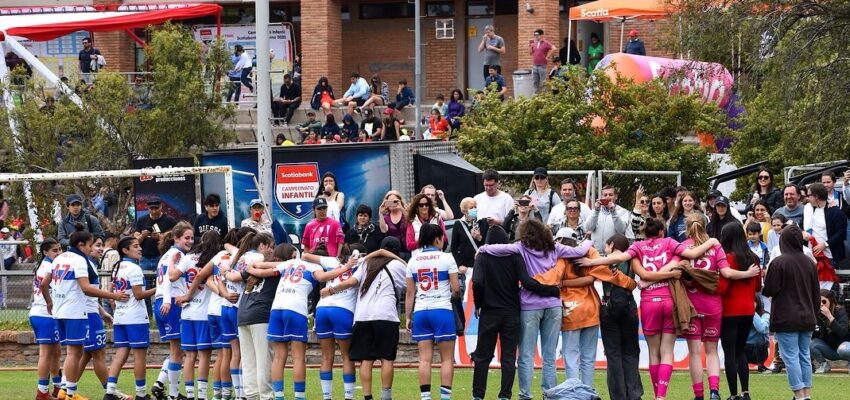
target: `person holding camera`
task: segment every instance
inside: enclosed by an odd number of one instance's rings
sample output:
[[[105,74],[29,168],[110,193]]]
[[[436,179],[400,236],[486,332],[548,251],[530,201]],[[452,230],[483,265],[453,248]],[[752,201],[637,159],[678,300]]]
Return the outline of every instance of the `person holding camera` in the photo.
[[[502,224],[502,226],[509,235],[509,240],[512,242],[518,239],[519,225],[523,222],[530,219],[535,219],[542,222],[543,220],[541,214],[536,205],[532,203],[532,197],[529,195],[523,195],[520,199],[515,202],[513,209],[509,211]]]
[[[810,347],[812,358],[819,364],[815,373],[819,374],[830,372],[830,363],[826,360],[839,360],[850,361],[850,332],[848,332],[848,316],[844,308],[836,303],[834,292],[821,288],[820,293],[821,306],[816,315],[817,322]]]
[[[590,234],[593,242],[593,246],[599,252],[604,254],[607,240],[615,234],[621,234],[633,241],[634,235],[630,227],[632,213],[620,206],[616,204],[617,198],[617,192],[615,188],[609,185],[602,188],[601,193],[601,197],[596,201],[593,211],[585,222],[583,227],[585,232]]]

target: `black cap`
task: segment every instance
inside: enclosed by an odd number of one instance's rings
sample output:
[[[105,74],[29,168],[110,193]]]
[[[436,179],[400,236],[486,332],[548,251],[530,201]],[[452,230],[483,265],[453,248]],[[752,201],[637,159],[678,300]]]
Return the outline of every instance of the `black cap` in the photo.
[[[160,206],[161,204],[161,199],[158,197],[155,196],[150,198],[146,201],[146,205],[150,207],[151,206]]]
[[[538,167],[534,169],[534,176],[548,176],[548,172],[546,168],[542,167]]]
[[[398,256],[401,251],[401,244],[398,238],[391,236],[387,236],[382,240],[380,248],[388,251]]]
[[[313,205],[311,206],[315,209],[328,206],[326,199],[323,197],[318,197],[313,200]]]
[[[80,195],[76,194],[72,194],[66,197],[66,205],[69,205],[75,203],[82,203],[82,199]]]
[[[720,195],[718,196],[717,196],[715,201],[715,205],[720,204],[722,204],[728,207],[729,205],[729,200],[727,197]]]
[[[722,193],[718,190],[714,190],[710,191],[706,199],[714,197],[716,198],[722,196]]]

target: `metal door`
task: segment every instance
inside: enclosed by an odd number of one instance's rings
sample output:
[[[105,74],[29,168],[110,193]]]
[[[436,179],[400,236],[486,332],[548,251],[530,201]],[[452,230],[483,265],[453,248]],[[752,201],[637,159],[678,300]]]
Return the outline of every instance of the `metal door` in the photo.
[[[478,51],[478,47],[484,34],[484,30],[485,26],[493,24],[493,18],[469,18],[467,21],[467,87],[479,89],[484,87],[484,78],[483,74],[484,54]],[[465,91],[464,96],[468,95]]]

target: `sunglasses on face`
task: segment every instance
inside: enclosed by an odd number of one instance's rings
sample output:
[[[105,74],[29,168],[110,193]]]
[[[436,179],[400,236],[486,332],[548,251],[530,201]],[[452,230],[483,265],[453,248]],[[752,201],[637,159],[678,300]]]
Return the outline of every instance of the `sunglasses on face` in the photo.
[[[758,177],[758,180],[769,180],[770,178],[770,176],[767,176],[763,175]]]
[[[428,203],[420,203],[417,205],[421,208],[426,208],[430,207],[430,204]]]
[[[578,207],[567,207],[566,210],[569,211],[578,211],[581,209]]]
[[[646,205],[648,203],[647,200],[641,200],[640,199],[639,204],[644,205]]]
[[[533,180],[545,180],[546,178],[546,176],[534,176]]]

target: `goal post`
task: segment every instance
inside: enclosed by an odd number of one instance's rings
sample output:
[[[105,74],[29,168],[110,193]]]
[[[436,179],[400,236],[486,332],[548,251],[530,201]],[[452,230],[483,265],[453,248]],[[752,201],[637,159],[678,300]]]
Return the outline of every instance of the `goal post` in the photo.
[[[119,178],[134,178],[144,176],[202,175],[207,174],[223,174],[225,190],[224,197],[229,228],[234,228],[236,224],[235,219],[235,207],[232,177],[234,172],[231,166],[207,166],[185,167],[153,168],[118,170],[85,171],[46,173],[0,173],[0,183],[20,182],[25,183],[37,181],[81,180],[86,179]],[[38,231],[38,220],[35,209],[30,208],[29,212],[30,225],[34,231]]]

